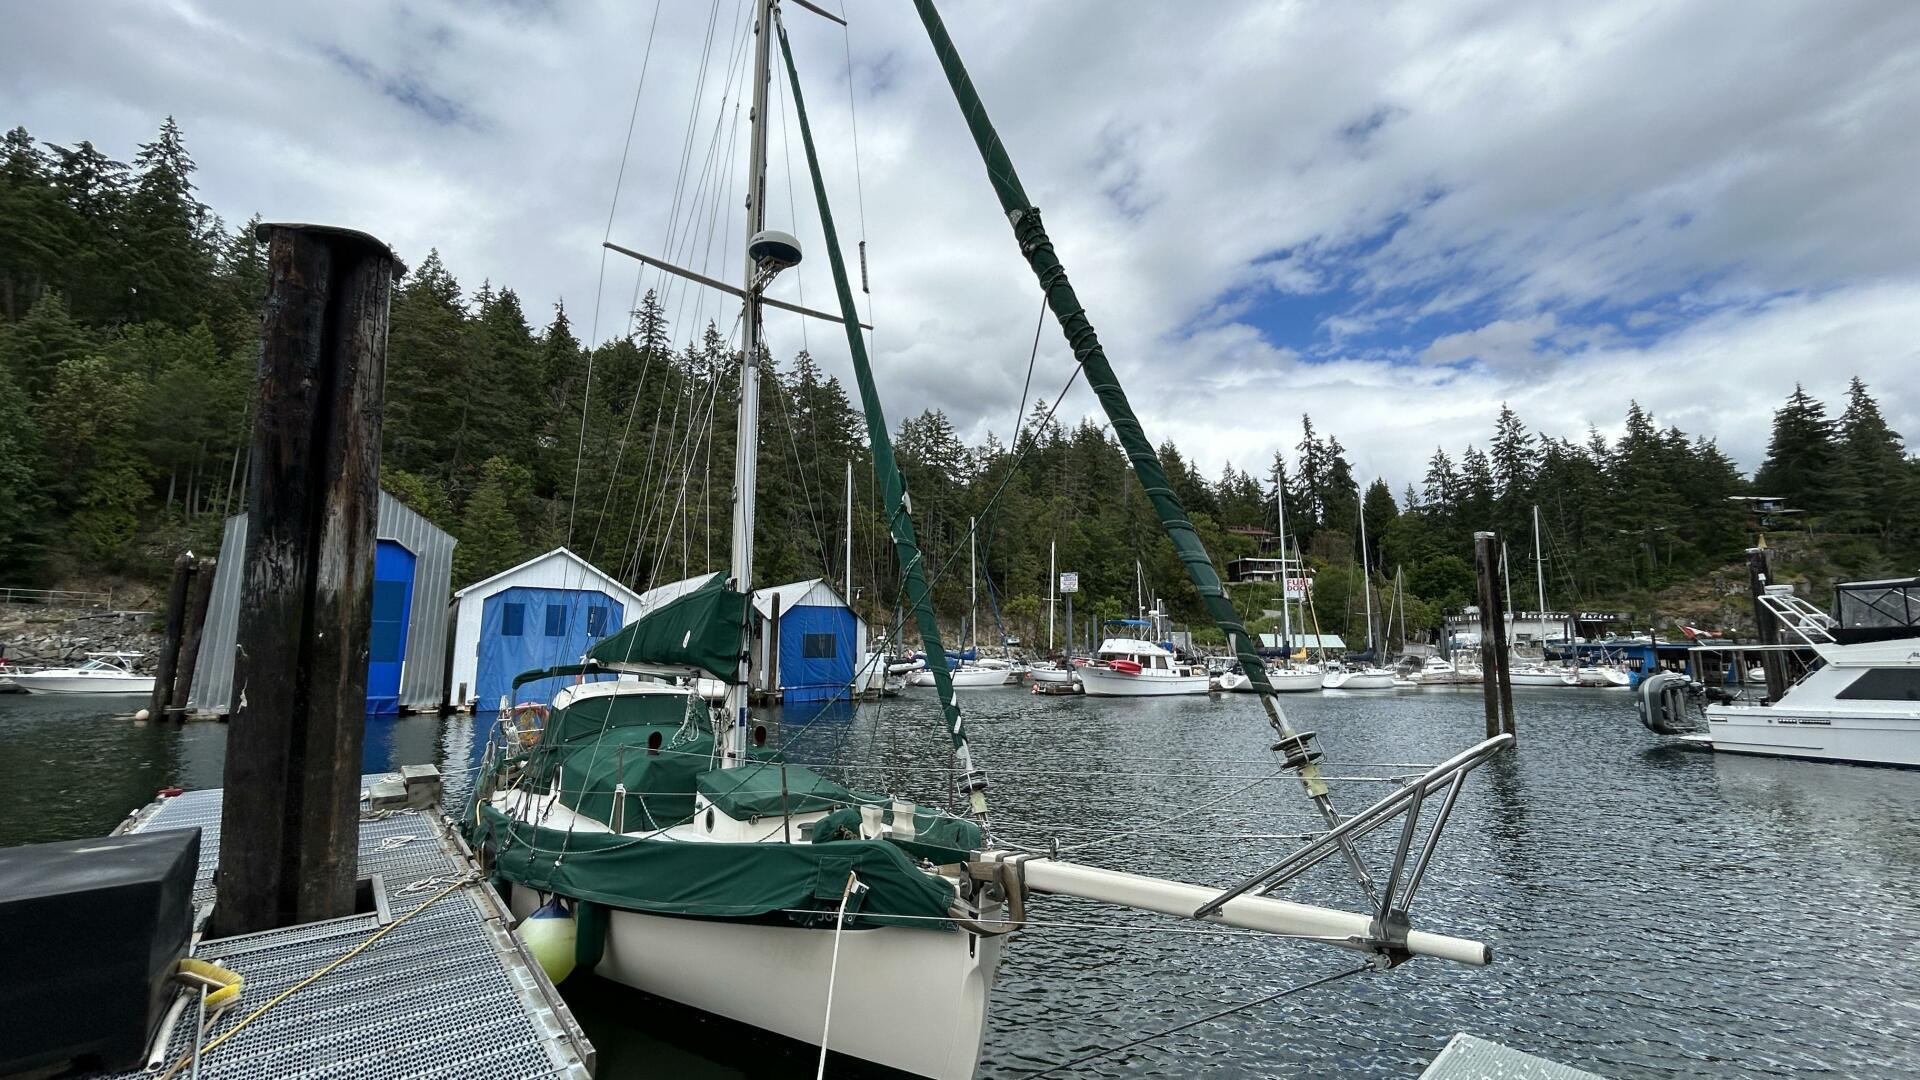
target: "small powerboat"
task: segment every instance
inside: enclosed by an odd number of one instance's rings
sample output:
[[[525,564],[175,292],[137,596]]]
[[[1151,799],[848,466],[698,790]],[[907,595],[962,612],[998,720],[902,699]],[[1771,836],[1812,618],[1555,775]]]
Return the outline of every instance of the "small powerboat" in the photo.
[[[154,676],[136,674],[131,667],[142,655],[137,653],[108,652],[88,654],[88,661],[77,667],[46,669],[31,673],[19,673],[12,676],[14,684],[30,693],[49,694],[76,694],[138,696],[151,695],[155,682]]]

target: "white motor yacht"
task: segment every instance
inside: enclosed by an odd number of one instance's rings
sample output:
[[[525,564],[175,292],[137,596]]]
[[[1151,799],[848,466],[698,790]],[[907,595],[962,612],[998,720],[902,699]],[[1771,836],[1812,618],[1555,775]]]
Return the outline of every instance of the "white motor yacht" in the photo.
[[[89,659],[79,667],[45,669],[31,673],[17,673],[12,676],[14,684],[30,693],[53,694],[82,694],[132,696],[149,695],[153,692],[155,680],[153,676],[135,674],[132,664],[142,656],[137,653],[108,652],[88,654]]]
[[[1707,731],[1695,731],[1688,698],[1716,693],[1673,673],[1657,673],[1641,681],[1641,722],[1648,727],[1723,752],[1841,762],[1920,767],[1920,637],[1841,645],[1830,633],[1831,618],[1784,586],[1770,586],[1761,599],[1783,627],[1817,657],[1817,664],[1772,701],[1723,700],[1703,706]]]
[[[1102,642],[1094,662],[1078,669],[1077,676],[1085,692],[1092,696],[1151,696],[1205,694],[1211,690],[1211,680],[1205,669],[1181,662],[1171,651],[1155,643],[1135,639],[1113,638]]]

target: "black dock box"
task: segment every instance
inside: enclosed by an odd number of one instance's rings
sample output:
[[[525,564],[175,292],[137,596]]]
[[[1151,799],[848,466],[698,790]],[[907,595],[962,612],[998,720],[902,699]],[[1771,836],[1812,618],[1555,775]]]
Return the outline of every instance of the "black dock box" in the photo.
[[[149,1043],[173,996],[173,965],[186,954],[193,921],[192,899],[200,845],[200,829],[194,828],[0,849],[0,924],[6,936],[0,950],[0,1015],[7,1036],[0,1040],[0,1075],[70,1063],[92,1069],[119,1070],[142,1067]]]

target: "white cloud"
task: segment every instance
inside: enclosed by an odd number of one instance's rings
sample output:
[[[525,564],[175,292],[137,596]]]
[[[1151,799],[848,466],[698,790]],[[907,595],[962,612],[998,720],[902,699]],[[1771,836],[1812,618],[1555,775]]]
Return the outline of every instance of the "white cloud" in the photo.
[[[1832,397],[1854,370],[1873,382],[1895,423],[1920,436],[1912,335],[1920,209],[1909,192],[1920,158],[1909,132],[1920,6],[1896,3],[1713,6],[1623,2],[1549,7],[1482,2],[1404,6],[1225,4],[1194,12],[1160,4],[993,5],[947,2],[946,20],[1149,430],[1207,467],[1261,464],[1295,439],[1302,410],[1399,488],[1438,443],[1485,441],[1500,399],[1556,434],[1615,425],[1630,396],[1754,464],[1771,410],[1796,378]],[[592,323],[602,235],[653,11],[648,5],[474,5],[453,0],[312,7],[176,0],[169,5],[25,5],[0,47],[0,122],[61,143],[89,138],[123,158],[171,112],[185,127],[207,201],[228,216],[335,222],[373,231],[414,261],[435,245],[464,284],[511,283],[536,318],[563,296],[582,334]],[[1012,423],[1040,302],[925,40],[907,4],[851,4],[861,180],[856,188],[841,31],[795,7],[787,15],[849,258],[864,224],[873,276],[876,366],[892,417],[942,406],[972,438]],[[663,5],[612,235],[633,247],[662,249],[684,149],[701,175],[729,62],[742,58],[744,2]],[[735,86],[719,129],[718,178],[680,212],[714,224],[718,241],[670,254],[727,277],[737,272],[742,189]],[[832,297],[797,141],[774,138],[769,217],[793,225],[815,256],[778,289],[824,307]],[[1265,297],[1328,297],[1345,280],[1363,300],[1295,330],[1254,331]],[[768,329],[782,355],[807,341],[830,370],[846,370],[837,329],[778,315]],[[619,328],[637,277],[615,257],[598,296],[602,336]],[[1071,361],[1052,327],[1043,334],[1034,393],[1055,393]],[[729,315],[714,296],[674,296],[681,332]],[[1578,312],[1595,304],[1620,311],[1608,321],[1660,337],[1631,346]],[[1398,345],[1362,354],[1352,342],[1377,332],[1405,335]],[[689,141],[688,115],[705,55],[708,87]],[[1066,411],[1095,409],[1082,389]],[[789,155],[797,219],[788,214]]]

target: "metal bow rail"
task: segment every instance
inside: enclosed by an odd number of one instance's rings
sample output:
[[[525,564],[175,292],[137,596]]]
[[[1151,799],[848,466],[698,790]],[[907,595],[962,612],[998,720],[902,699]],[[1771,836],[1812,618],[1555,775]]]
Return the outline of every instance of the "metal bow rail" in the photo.
[[[1371,944],[1394,955],[1395,962],[1404,958],[1409,924],[1407,913],[1425,876],[1442,833],[1457,802],[1468,774],[1515,741],[1510,733],[1486,740],[1423,773],[1420,778],[1388,795],[1281,860],[1195,909],[1193,917],[1201,920],[1220,911],[1230,901],[1256,889],[1267,895],[1326,859],[1354,851],[1354,843],[1398,817],[1404,820],[1394,851],[1390,870],[1376,893],[1363,878],[1361,886],[1374,910]],[[1409,872],[1408,861],[1427,797],[1444,788],[1446,792]]]

